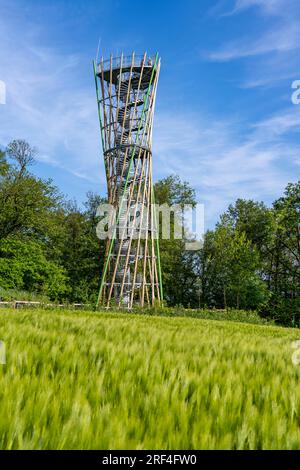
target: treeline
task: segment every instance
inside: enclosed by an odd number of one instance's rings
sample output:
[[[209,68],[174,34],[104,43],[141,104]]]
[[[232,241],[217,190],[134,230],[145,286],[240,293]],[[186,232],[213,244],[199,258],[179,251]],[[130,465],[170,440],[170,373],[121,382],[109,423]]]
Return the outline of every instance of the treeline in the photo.
[[[257,309],[262,317],[271,318],[282,324],[300,326],[300,181],[295,184],[288,184],[282,197],[275,201],[270,208],[261,202],[239,199],[222,215],[214,230],[210,230],[205,233],[202,250],[195,252],[185,252],[183,242],[161,240],[164,287],[167,301],[173,305],[179,304],[196,308],[210,307],[227,309],[232,308],[251,310]],[[196,203],[194,192],[187,183],[181,183],[178,177],[170,177],[156,184],[156,194],[160,203]]]
[[[300,325],[300,181],[296,184],[289,184],[282,197],[269,208],[264,203],[239,199],[222,215],[214,230],[206,232],[202,249],[196,252],[185,251],[183,240],[160,240],[164,293],[167,304],[195,308],[240,308],[248,310],[257,309],[262,316],[273,318],[283,324]],[[98,239],[95,231],[98,220],[96,213],[98,205],[106,201],[97,194],[89,193],[82,209],[73,201],[67,201],[51,181],[40,179],[31,172],[31,166],[34,162],[35,151],[26,141],[12,141],[0,156],[0,297],[12,290],[21,290],[54,300],[76,302],[94,302],[98,291],[104,256],[104,242]],[[195,192],[187,182],[182,182],[178,176],[170,176],[156,183],[155,187],[156,201],[160,204],[196,204]]]

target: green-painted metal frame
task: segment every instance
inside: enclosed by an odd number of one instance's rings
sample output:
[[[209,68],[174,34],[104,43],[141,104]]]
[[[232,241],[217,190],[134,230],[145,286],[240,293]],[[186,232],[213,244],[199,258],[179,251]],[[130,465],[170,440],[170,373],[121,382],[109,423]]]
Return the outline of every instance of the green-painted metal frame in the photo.
[[[158,53],[156,53],[152,71],[147,92],[144,98],[144,102],[138,129],[134,146],[130,160],[129,166],[126,179],[123,193],[120,205],[116,222],[117,227],[119,220],[121,214],[123,203],[127,188],[129,176],[131,170],[137,144],[140,132],[145,111],[147,105],[150,92],[157,63],[158,59]],[[106,276],[108,265],[110,259],[113,246],[115,241],[116,234],[116,226],[115,227],[112,238],[110,243],[109,250],[102,277],[98,296],[96,304],[96,308],[98,308],[101,297]]]
[[[97,77],[96,64],[94,60],[93,61],[93,68],[95,81],[96,93],[97,101],[98,115],[99,119],[100,129],[102,144],[103,152],[105,152],[105,148],[103,131],[102,118],[101,116],[100,103],[99,91]]]
[[[159,236],[159,225],[157,222],[156,212],[155,201],[155,197],[154,186],[152,182],[152,188],[151,186],[152,194],[152,198],[154,206],[154,217],[156,232],[156,248],[157,252],[158,268],[159,281],[161,302],[162,300],[163,302],[163,286],[162,281],[161,262],[160,255]]]

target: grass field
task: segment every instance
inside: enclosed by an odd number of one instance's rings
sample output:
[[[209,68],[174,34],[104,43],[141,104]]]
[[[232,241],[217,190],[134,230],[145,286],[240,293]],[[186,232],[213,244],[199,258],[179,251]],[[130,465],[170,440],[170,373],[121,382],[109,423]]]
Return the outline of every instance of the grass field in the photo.
[[[300,331],[276,327],[187,318],[169,318],[140,315],[18,310],[4,310],[0,311],[0,339],[6,343],[7,363],[0,366],[0,449],[218,449],[300,449],[300,366],[293,365],[291,359],[291,341],[300,338]]]

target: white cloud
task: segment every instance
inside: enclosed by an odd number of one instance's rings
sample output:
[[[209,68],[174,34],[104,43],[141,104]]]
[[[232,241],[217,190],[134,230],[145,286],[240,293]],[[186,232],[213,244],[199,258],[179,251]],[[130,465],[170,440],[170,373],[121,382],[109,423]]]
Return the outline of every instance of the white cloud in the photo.
[[[265,139],[274,139],[282,136],[290,132],[300,131],[300,111],[299,106],[291,106],[291,109],[286,110],[276,114],[271,117],[253,125],[261,137]]]
[[[249,127],[247,133],[241,138],[242,130],[238,122],[215,122],[213,117],[205,118],[195,114],[179,117],[175,114],[164,113],[158,114],[155,124],[154,135],[154,170],[159,168],[160,175],[166,176],[171,173],[178,174],[192,184],[197,190],[199,202],[205,203],[206,221],[206,227],[211,226],[221,212],[225,210],[228,204],[239,198],[252,198],[256,200],[273,200],[280,195],[288,182],[297,180],[300,146],[284,140],[284,136],[294,129],[294,126],[299,125],[299,110],[293,109],[295,114],[287,112],[283,117],[275,116]],[[285,169],[287,162],[290,169]]]
[[[300,66],[300,59],[299,55],[300,43],[299,39],[300,35],[300,5],[298,0],[235,0],[233,7],[229,10],[228,2],[218,3],[215,9],[218,13],[216,17],[223,22],[238,21],[237,15],[244,13],[249,14],[248,9],[252,8],[252,13],[258,15],[249,17],[244,15],[243,21],[251,22],[255,20],[255,28],[248,28],[248,32],[243,35],[222,42],[222,46],[203,55],[209,60],[219,62],[225,62],[243,59],[246,73],[246,77],[239,85],[245,88],[270,87],[279,85],[282,81],[297,78]]]
[[[283,53],[295,50],[300,48],[299,36],[300,30],[300,22],[296,21],[294,23],[284,24],[277,29],[273,29],[258,38],[250,38],[239,39],[239,41],[233,41],[227,44],[221,49],[210,53],[208,56],[210,60],[219,61],[226,61],[272,53]]]
[[[91,63],[77,53],[60,53],[55,49],[43,46],[40,29],[31,25],[30,30],[24,28],[21,32],[12,18],[13,9],[8,9],[6,17],[0,19],[0,48],[1,79],[6,82],[7,94],[7,104],[0,109],[0,145],[5,146],[12,138],[24,138],[39,149],[38,159],[43,162],[61,168],[74,175],[95,182],[104,182],[104,178],[100,156],[100,140],[96,101]],[[80,76],[78,70],[86,70],[86,76]]]
[[[280,16],[286,12],[287,4],[292,7],[296,2],[293,0],[236,0],[233,10],[232,9],[231,14],[235,14],[252,7],[257,7],[261,8],[263,13],[267,14],[276,15],[280,15]]]
[[[43,162],[69,172],[79,178],[105,186],[102,156],[100,150],[100,138],[93,78],[89,63],[78,54],[58,53],[56,49],[41,47],[41,31],[32,27],[28,33],[13,26],[10,19],[0,19],[0,59],[1,69],[0,78],[7,83],[7,105],[0,107],[0,144],[6,145],[11,138],[25,138],[40,150],[39,159]],[[279,195],[288,181],[297,178],[299,161],[299,147],[285,140],[285,136],[298,128],[298,109],[292,106],[292,110],[257,123],[245,131],[239,122],[233,120],[219,121],[216,117],[187,112],[174,113],[158,111],[155,117],[153,167],[155,180],[172,172],[176,173],[196,187],[200,202],[205,202],[207,224],[211,225],[225,208],[238,197],[261,199],[273,199]],[[286,38],[268,38],[278,47],[294,48],[294,31]],[[288,161],[292,170],[283,169],[282,160]],[[86,78],[78,75],[78,70],[86,70]],[[255,48],[266,47],[258,39]],[[247,52],[247,44],[241,44],[239,48]]]
[[[219,0],[215,6],[211,9],[220,17],[227,16],[232,16],[237,14],[242,13],[250,8],[256,7],[261,14],[265,15],[285,17],[292,17],[294,12],[298,5],[298,0],[235,0],[230,10],[228,6],[229,0]]]

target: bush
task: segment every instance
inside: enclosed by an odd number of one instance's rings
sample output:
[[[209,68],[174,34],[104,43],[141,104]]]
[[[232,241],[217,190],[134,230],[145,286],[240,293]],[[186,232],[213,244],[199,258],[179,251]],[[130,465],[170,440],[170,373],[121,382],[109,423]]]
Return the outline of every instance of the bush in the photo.
[[[53,261],[48,260],[45,256],[43,248],[38,242],[30,240],[22,240],[15,237],[10,237],[0,242],[0,284],[3,289],[7,290],[11,289],[24,290],[48,296],[52,301],[61,298],[67,291],[66,283],[67,279],[63,268]]]
[[[268,301],[261,305],[262,306],[258,309],[258,313],[261,318],[274,320],[276,324],[277,323],[286,326],[300,327],[300,298],[290,299],[286,299],[279,297],[273,294]]]
[[[221,310],[223,309],[203,309],[199,310],[183,308],[182,306],[170,307],[160,307],[156,306],[148,309],[136,308],[135,307],[134,312],[148,315],[172,317],[187,317],[213,320],[228,321],[232,321],[256,324],[264,324],[269,322],[269,320],[258,315],[256,311],[249,311],[233,309]]]

